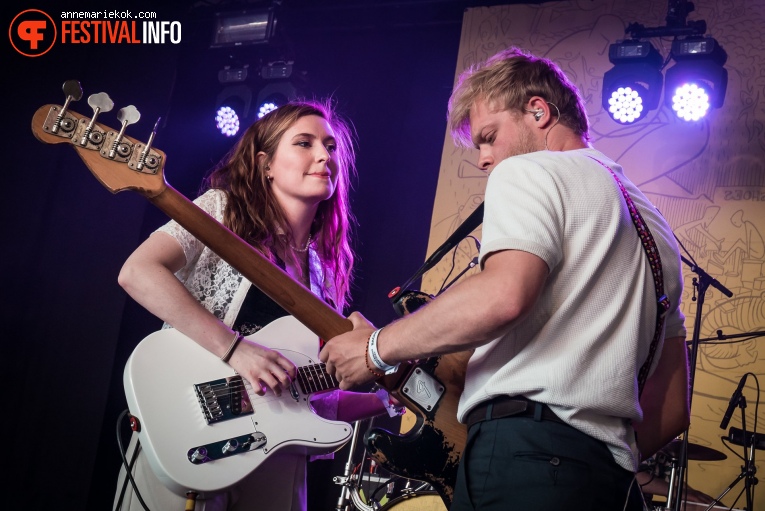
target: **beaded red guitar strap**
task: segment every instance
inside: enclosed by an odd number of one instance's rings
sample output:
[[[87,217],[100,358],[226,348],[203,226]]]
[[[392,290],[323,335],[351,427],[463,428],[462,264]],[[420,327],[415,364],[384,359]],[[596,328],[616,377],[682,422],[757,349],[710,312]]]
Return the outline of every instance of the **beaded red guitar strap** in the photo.
[[[621,181],[613,170],[602,162],[594,158],[589,157],[597,162],[611,173],[623,195],[650,265],[653,275],[657,301],[657,315],[655,332],[649,350],[648,356],[638,374],[638,384],[639,396],[641,395],[656,351],[663,327],[664,319],[670,307],[670,302],[664,291],[663,274],[660,255],[653,237],[648,226],[645,222]]]

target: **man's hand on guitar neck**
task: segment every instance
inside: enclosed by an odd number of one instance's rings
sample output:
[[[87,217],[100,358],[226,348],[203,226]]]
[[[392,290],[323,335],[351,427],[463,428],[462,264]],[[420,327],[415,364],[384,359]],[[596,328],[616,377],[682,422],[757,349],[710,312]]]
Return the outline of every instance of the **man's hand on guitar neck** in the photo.
[[[367,347],[370,336],[376,329],[363,315],[354,311],[348,318],[353,323],[353,330],[335,337],[330,342],[326,343],[320,354],[321,361],[326,363],[327,372],[337,378],[341,389],[347,390],[379,378],[369,368],[375,368],[368,359]]]

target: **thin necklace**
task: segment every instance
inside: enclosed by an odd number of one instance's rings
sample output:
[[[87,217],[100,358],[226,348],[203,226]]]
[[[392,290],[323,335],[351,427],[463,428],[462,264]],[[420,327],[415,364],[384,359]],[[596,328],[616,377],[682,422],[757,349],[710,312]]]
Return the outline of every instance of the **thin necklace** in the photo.
[[[289,247],[296,252],[301,253],[305,253],[308,249],[312,241],[312,236],[309,232],[309,235],[306,242],[304,247],[302,248],[296,247],[290,243]]]

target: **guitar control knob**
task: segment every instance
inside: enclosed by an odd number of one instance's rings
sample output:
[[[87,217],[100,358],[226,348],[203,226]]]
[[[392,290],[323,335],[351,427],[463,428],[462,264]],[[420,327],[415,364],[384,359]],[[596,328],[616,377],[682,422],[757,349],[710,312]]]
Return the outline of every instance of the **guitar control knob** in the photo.
[[[223,454],[232,452],[238,449],[239,445],[239,442],[235,439],[231,439],[223,446],[222,450]]]
[[[205,447],[200,447],[195,450],[190,456],[189,458],[192,463],[200,463],[204,462],[207,457],[207,451]]]

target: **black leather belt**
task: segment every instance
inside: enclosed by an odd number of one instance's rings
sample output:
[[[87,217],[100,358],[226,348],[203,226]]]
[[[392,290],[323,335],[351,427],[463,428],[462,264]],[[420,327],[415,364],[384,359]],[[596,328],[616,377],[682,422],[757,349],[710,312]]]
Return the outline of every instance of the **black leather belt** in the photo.
[[[468,413],[466,421],[468,428],[477,423],[482,421],[510,417],[525,417],[532,418],[537,421],[547,420],[565,424],[546,404],[533,401],[521,396],[500,396],[487,401],[483,402],[478,405]]]

